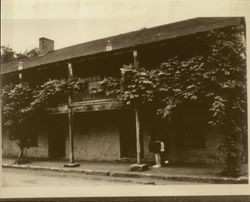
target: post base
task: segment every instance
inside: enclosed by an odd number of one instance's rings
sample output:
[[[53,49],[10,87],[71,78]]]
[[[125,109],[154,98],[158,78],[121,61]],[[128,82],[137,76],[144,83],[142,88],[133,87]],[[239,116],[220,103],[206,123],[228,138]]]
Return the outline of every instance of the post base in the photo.
[[[78,163],[67,163],[69,164],[65,164],[64,167],[79,167],[81,165]]]
[[[140,172],[144,171],[149,170],[149,168],[148,164],[133,164],[130,166],[130,170],[133,171],[140,171]]]

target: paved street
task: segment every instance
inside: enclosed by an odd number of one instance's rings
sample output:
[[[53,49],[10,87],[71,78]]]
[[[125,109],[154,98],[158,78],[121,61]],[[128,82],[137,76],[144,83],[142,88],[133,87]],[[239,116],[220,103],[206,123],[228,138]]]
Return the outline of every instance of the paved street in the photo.
[[[183,182],[174,181],[158,180],[147,179],[133,178],[109,177],[103,176],[96,176],[72,173],[64,173],[48,171],[33,170],[6,168],[2,168],[3,174],[2,173],[3,178],[3,186],[7,187],[22,186],[22,187],[27,186],[33,186],[31,187],[38,186],[85,186],[108,185],[149,185],[155,184],[157,185],[178,184],[197,184],[199,183]]]

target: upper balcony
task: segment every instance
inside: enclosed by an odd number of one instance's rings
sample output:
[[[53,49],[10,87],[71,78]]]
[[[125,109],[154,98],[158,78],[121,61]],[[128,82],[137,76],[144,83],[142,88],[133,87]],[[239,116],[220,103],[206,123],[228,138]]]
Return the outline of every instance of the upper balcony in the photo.
[[[92,78],[90,79],[89,80],[87,86],[84,90],[79,93],[73,95],[72,97],[72,101],[76,103],[81,102],[87,102],[100,100],[115,99],[117,98],[114,96],[106,95],[106,93],[104,92],[100,92],[96,93],[94,92],[99,90],[101,85],[101,80],[97,78]]]
[[[72,103],[71,107],[73,112],[95,111],[109,110],[124,109],[126,108],[126,106],[114,96],[106,95],[106,93],[105,92],[97,93],[93,93],[96,89],[100,88],[101,82],[101,81],[97,79],[93,79],[88,82],[88,86],[82,91],[80,93],[74,94],[72,96]],[[68,111],[68,99],[67,97],[63,97],[60,101],[59,105],[55,107],[48,108],[49,113],[52,114],[60,114],[67,113]]]

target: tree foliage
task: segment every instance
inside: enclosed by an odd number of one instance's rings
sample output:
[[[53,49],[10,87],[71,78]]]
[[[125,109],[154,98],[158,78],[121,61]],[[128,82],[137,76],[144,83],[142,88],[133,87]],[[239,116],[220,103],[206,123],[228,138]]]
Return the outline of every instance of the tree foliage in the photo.
[[[32,102],[33,92],[30,86],[27,82],[22,82],[24,83],[16,84],[9,84],[3,87],[2,91],[3,111],[4,122],[4,126],[12,129],[21,127],[23,122],[24,122],[30,118],[30,114],[26,112],[30,111],[29,110],[30,104]]]
[[[38,47],[37,49],[36,47],[29,50],[25,50],[23,53],[19,52],[19,53],[15,51],[11,48],[7,46],[1,46],[1,63],[5,63],[15,60],[28,58],[36,56],[38,56],[39,51]]]
[[[14,54],[15,52],[9,47],[5,46],[1,46],[1,63],[5,63],[11,61],[15,59]]]
[[[18,84],[11,84],[5,85],[2,89],[2,98],[3,124],[4,130],[8,131],[12,140],[19,140],[18,145],[20,147],[21,153],[16,163],[22,162],[24,150],[32,146],[30,139],[34,136],[36,131],[30,129],[32,128],[36,128],[36,124],[42,121],[42,118],[46,115],[46,111],[47,107],[58,105],[62,99],[66,102],[66,98],[68,94],[81,91],[88,84],[87,80],[83,79],[77,79],[67,80],[61,79],[63,80],[49,80],[45,82],[40,86],[32,87],[26,82],[22,82]]]

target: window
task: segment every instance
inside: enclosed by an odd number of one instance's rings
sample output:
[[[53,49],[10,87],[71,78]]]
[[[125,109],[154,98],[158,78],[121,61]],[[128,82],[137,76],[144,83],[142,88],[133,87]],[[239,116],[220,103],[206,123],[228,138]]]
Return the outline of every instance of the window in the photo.
[[[38,134],[34,134],[30,135],[30,136],[27,140],[29,143],[30,147],[38,147]]]

